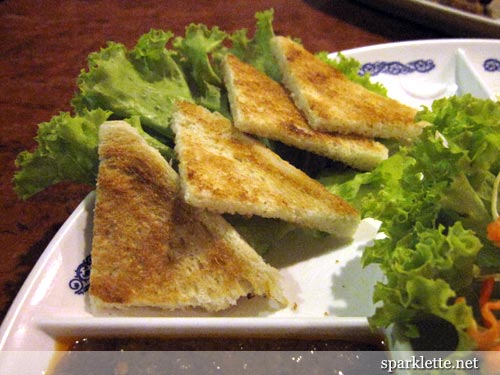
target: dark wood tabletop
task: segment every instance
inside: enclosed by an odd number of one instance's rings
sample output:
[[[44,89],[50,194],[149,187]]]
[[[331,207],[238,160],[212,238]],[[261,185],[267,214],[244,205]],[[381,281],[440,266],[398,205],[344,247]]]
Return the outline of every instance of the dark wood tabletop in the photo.
[[[254,13],[274,7],[274,33],[299,37],[310,51],[339,51],[357,47],[397,41],[450,37],[443,33],[422,27],[366,7],[355,1],[341,0],[304,1],[300,0],[186,0],[182,1],[166,0],[119,1],[115,0],[70,0],[62,1],[8,0],[0,2],[0,175],[1,198],[0,221],[0,321],[2,321],[21,286],[43,251],[66,219],[92,187],[66,183],[49,188],[26,201],[19,200],[13,190],[11,181],[15,170],[14,160],[19,152],[26,149],[32,150],[35,145],[34,137],[39,123],[46,121],[61,111],[71,111],[70,101],[75,91],[77,77],[81,69],[86,67],[88,54],[101,48],[109,39],[132,47],[140,35],[154,28],[169,30],[182,35],[186,25],[192,22],[203,23],[209,26],[218,25],[222,30],[231,31],[245,27],[252,31],[255,24]]]

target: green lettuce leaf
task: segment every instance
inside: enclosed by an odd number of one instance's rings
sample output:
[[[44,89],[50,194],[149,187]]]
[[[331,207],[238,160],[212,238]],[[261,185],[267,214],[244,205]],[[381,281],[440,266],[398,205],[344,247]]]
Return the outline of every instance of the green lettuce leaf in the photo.
[[[176,57],[187,78],[196,101],[200,104],[214,111],[218,111],[227,117],[231,116],[225,88],[222,78],[221,67],[222,60],[227,53],[231,53],[265,73],[276,79],[279,77],[278,69],[270,50],[270,40],[274,35],[272,26],[273,16],[273,9],[256,13],[256,24],[254,38],[249,38],[247,29],[240,29],[231,34],[225,32],[216,27],[210,29],[204,24],[191,24],[186,29],[185,36],[174,38],[173,49],[177,52]]]
[[[212,110],[218,111],[227,115],[228,111],[223,94],[223,85],[221,76],[212,62],[212,58],[222,53],[226,49],[223,43],[228,35],[217,27],[210,29],[205,25],[201,24],[190,24],[186,29],[184,37],[176,37],[173,43],[173,48],[177,51],[179,64],[181,65],[190,84],[191,89],[198,103]]]
[[[82,115],[73,117],[68,113],[62,113],[54,117],[48,122],[40,123],[36,139],[38,146],[34,152],[22,151],[16,159],[17,170],[14,176],[14,189],[22,199],[26,199],[49,186],[64,181],[70,181],[93,185],[97,174],[98,164],[97,148],[98,144],[98,128],[109,117],[110,112],[100,109],[92,111],[83,111]]]
[[[106,48],[90,54],[88,60],[88,71],[82,71],[78,79],[79,90],[72,102],[76,112],[100,108],[113,112],[114,118],[128,118],[134,116],[139,116],[142,124],[147,128],[172,139],[174,135],[170,129],[170,120],[174,107],[174,102],[179,99],[193,101],[192,96],[188,85],[181,69],[174,59],[174,52],[166,49],[165,45],[174,34],[158,30],[152,30],[141,36],[135,48],[129,52],[123,44],[109,42]]]
[[[270,40],[275,36],[272,25],[273,23],[274,11],[272,9],[262,12],[257,12],[255,16],[257,20],[255,33],[252,39],[248,38],[246,29],[241,29],[237,31],[229,37],[232,42],[232,46],[229,51],[243,61],[253,66],[273,79],[279,81],[281,77],[276,61],[271,51]]]
[[[378,264],[385,274],[386,280],[375,285],[374,301],[381,304],[369,321],[376,327],[385,327],[395,323],[403,327],[402,333],[408,337],[418,337],[418,321],[435,316],[445,320],[455,327],[461,348],[470,347],[471,343],[465,332],[473,318],[472,306],[465,303],[453,303],[456,297],[473,295],[473,280],[479,273],[500,272],[500,253],[486,238],[486,225],[491,221],[490,210],[493,180],[500,169],[498,157],[500,150],[500,103],[475,98],[470,95],[435,100],[431,108],[423,108],[416,117],[431,124],[413,144],[402,148],[370,172],[349,176],[325,176],[321,180],[330,190],[343,196],[360,210],[365,217],[373,217],[381,221],[381,231],[385,236],[363,251],[362,261],[364,265]]]
[[[340,71],[350,80],[359,84],[372,91],[384,96],[387,96],[387,89],[382,84],[371,81],[371,77],[369,73],[362,75],[359,74],[361,66],[360,62],[354,58],[348,57],[341,53],[338,53],[334,58],[330,58],[328,53],[325,51],[321,51],[316,54],[316,56],[336,69]]]

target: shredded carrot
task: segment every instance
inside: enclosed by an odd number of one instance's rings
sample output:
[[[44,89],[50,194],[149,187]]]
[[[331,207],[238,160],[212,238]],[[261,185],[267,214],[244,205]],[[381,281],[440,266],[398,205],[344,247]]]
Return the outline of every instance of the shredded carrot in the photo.
[[[481,289],[479,300],[479,306],[482,308],[483,305],[490,300],[493,289],[494,288],[495,280],[493,277],[489,277],[484,280],[482,284]]]
[[[492,310],[500,310],[500,300],[495,302],[487,302],[481,309],[481,314],[485,323],[485,327],[478,327],[477,323],[473,324],[468,331],[469,335],[473,338],[477,345],[477,350],[500,350],[500,325]]]
[[[455,300],[455,302],[456,304],[461,303],[466,303],[466,301],[465,297],[461,296],[459,298],[458,296]]]
[[[491,296],[495,280],[491,277],[484,280],[481,290],[479,300],[481,316],[484,326],[478,326],[477,322],[473,321],[471,326],[468,330],[469,334],[477,344],[477,350],[491,350],[500,351],[500,322],[496,317],[493,311],[500,311],[500,301],[490,301]]]
[[[488,224],[487,229],[487,238],[494,243],[495,246],[500,247],[500,218],[497,218],[496,220]]]

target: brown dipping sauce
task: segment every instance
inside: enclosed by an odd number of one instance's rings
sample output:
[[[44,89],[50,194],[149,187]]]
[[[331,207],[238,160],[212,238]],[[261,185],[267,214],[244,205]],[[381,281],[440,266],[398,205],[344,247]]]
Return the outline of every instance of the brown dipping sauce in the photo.
[[[125,375],[156,374],[262,374],[345,374],[376,374],[381,359],[386,358],[383,341],[368,343],[329,339],[253,338],[171,338],[160,339],[149,337],[121,338],[96,338],[62,338],[57,341],[56,350],[58,350],[46,375],[99,374]]]

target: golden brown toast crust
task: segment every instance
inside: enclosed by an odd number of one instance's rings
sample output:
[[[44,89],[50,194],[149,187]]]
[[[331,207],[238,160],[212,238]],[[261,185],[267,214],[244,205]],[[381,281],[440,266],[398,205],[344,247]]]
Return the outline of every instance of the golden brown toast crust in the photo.
[[[267,138],[280,141],[286,144],[318,154],[344,163],[360,170],[371,170],[380,162],[388,157],[388,149],[380,143],[370,139],[354,135],[342,135],[322,132],[314,130],[310,127],[304,117],[295,105],[284,87],[250,65],[243,62],[233,55],[227,54],[223,65],[224,79],[228,91],[231,110],[235,126],[241,131]]]
[[[359,213],[341,198],[331,193],[322,185],[280,158],[258,141],[242,133],[232,126],[231,122],[219,114],[210,112],[201,106],[185,102],[177,102],[177,109],[173,117],[172,128],[176,136],[176,150],[180,162],[179,171],[185,200],[192,205],[223,213],[235,213],[280,219],[341,236],[351,236],[359,223]]]
[[[148,146],[136,130],[124,122],[110,122],[102,125],[100,133],[100,162],[94,219],[90,292],[91,303],[95,308],[110,307],[152,306],[171,310],[198,306],[210,311],[220,310],[235,304],[239,297],[249,294],[269,296],[281,302],[285,300],[279,288],[279,272],[264,262],[222,217],[197,209],[186,204],[179,195],[177,175],[157,151]]]
[[[288,38],[281,36],[277,36],[272,39],[273,52],[278,61],[282,75],[284,84],[291,92],[296,104],[304,113],[311,127],[318,130],[343,133],[347,134],[351,133],[369,137],[392,138],[406,139],[416,137],[421,131],[423,125],[415,123],[416,110],[397,101],[371,92],[362,86],[347,79],[342,73],[321,60],[308,51],[304,47]]]

